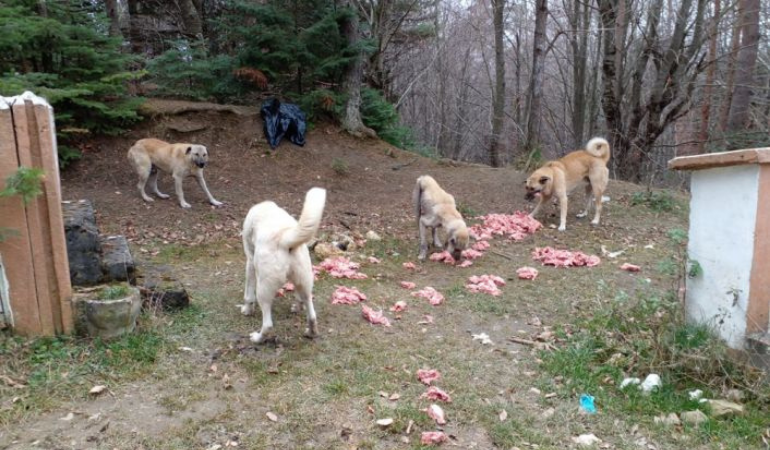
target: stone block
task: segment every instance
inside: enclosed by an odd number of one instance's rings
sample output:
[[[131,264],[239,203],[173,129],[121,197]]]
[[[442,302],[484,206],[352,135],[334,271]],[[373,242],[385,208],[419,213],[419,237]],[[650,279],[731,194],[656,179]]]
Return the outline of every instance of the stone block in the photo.
[[[148,308],[153,310],[160,309],[167,311],[179,310],[188,307],[190,303],[189,295],[182,283],[173,277],[171,268],[163,265],[142,265],[141,269],[137,274],[136,285],[140,289],[144,301]]]
[[[64,224],[71,283],[78,286],[89,286],[97,284],[103,280],[102,268],[100,263],[101,249],[98,230],[96,225],[95,216],[92,204],[86,200],[77,201],[63,201],[62,204]]]
[[[101,249],[101,266],[104,277],[104,282],[121,281],[127,281],[133,284],[135,281],[135,264],[130,252],[127,240],[123,235],[114,235],[112,236],[100,236],[99,240]]]
[[[132,332],[136,326],[137,318],[141,310],[142,300],[139,290],[133,287],[129,287],[129,294],[125,297],[107,300],[99,298],[100,289],[90,289],[86,291],[81,291],[74,294],[73,301],[75,312],[75,326],[78,334],[108,339]]]

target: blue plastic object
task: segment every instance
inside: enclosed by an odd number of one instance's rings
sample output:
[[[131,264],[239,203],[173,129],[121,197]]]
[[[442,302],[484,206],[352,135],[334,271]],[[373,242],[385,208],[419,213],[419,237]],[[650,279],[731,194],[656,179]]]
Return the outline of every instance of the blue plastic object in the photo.
[[[580,398],[580,404],[581,408],[589,414],[595,414],[597,411],[594,402],[594,397],[587,394],[583,394]]]

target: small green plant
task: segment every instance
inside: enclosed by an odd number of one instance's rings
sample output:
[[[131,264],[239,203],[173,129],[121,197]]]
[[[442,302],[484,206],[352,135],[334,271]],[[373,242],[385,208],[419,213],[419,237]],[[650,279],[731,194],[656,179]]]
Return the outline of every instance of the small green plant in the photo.
[[[6,179],[6,186],[0,193],[0,197],[9,197],[15,195],[19,195],[24,205],[27,205],[39,195],[42,193],[42,184],[44,177],[43,169],[20,166],[15,173]]]
[[[344,160],[339,158],[334,158],[332,162],[332,168],[335,173],[340,176],[345,176],[349,174],[349,167],[348,163]]]
[[[644,205],[657,212],[672,212],[678,205],[676,201],[668,191],[656,191],[648,190],[634,193],[631,199],[631,206]]]
[[[108,286],[100,290],[99,295],[100,300],[114,300],[126,297],[129,295],[129,291],[128,286],[120,284],[122,285],[114,285]]]
[[[457,207],[458,211],[462,214],[463,217],[467,219],[477,217],[481,215],[478,211],[471,206],[463,203],[458,203]]]
[[[687,273],[689,278],[695,278],[703,275],[703,271],[702,267],[698,261],[696,260],[689,260],[689,268]]]

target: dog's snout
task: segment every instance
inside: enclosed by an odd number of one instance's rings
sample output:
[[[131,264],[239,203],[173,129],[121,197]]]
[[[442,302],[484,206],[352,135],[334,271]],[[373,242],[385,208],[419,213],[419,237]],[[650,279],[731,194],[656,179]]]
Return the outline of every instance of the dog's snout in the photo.
[[[195,163],[197,164],[196,165],[200,168],[204,168],[206,164],[204,161],[199,161]]]

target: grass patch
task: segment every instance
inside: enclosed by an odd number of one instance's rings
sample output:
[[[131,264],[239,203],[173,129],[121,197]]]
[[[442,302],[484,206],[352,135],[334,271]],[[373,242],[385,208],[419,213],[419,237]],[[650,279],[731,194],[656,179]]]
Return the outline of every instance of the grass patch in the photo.
[[[562,395],[575,398],[584,393],[595,395],[598,408],[615,415],[633,415],[632,421],[652,425],[656,416],[699,409],[708,413],[708,407],[689,398],[688,391],[698,388],[705,392],[704,398],[720,398],[721,388],[740,388],[747,394],[746,415],[725,419],[710,418],[707,424],[691,431],[690,435],[702,443],[721,442],[739,447],[748,443],[759,445],[768,423],[766,419],[770,413],[770,388],[762,383],[761,372],[730,359],[724,344],[715,337],[707,326],[685,323],[678,303],[673,296],[645,295],[625,304],[613,303],[608,308],[595,310],[592,318],[579,319],[576,332],[565,328],[559,334],[566,342],[555,351],[542,353],[542,368],[550,374],[562,377],[555,387]],[[621,390],[617,387],[626,374],[643,378],[650,373],[658,373],[663,381],[662,388],[646,396],[634,386]]]
[[[669,191],[663,190],[648,190],[636,192],[632,195],[630,202],[632,206],[636,206],[643,205],[656,212],[671,212],[683,208],[679,201],[675,199],[673,195]]]
[[[130,292],[128,285],[124,284],[120,284],[118,285],[112,285],[102,288],[99,292],[98,298],[102,300],[115,300],[127,297]]]

